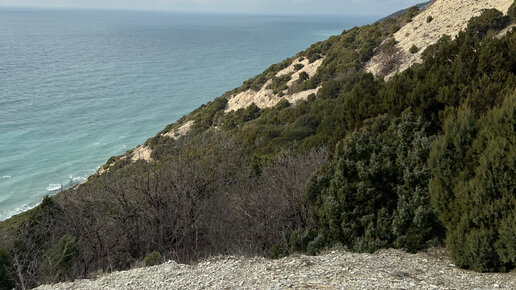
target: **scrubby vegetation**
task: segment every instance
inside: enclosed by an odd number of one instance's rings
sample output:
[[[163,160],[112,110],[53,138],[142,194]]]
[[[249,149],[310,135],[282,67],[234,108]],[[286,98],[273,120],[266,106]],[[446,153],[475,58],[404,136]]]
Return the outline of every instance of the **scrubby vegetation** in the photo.
[[[161,255],[159,252],[155,251],[154,251],[145,256],[144,261],[143,261],[145,266],[152,266],[160,264],[161,260]]]
[[[511,20],[512,22],[516,22],[516,1],[514,1],[514,3],[510,6],[508,10],[507,15]]]
[[[364,65],[378,49],[393,49],[392,31],[415,12],[379,23],[349,30],[311,47],[297,56],[311,61],[324,57],[322,64],[314,76],[298,84],[304,88],[322,87],[317,94],[295,104],[282,100],[274,108],[260,109],[254,104],[234,112],[224,113],[228,96],[247,89],[259,90],[270,79],[274,89],[281,90],[285,80],[274,78],[277,72],[291,64],[291,59],[272,67],[233,91],[194,111],[146,142],[153,151],[153,162],[137,161],[117,157],[111,159],[109,172],[90,178],[87,183],[46,199],[34,210],[0,224],[0,265],[0,289],[15,284],[22,288],[67,279],[86,277],[92,272],[125,269],[134,265],[168,259],[189,262],[214,254],[243,254],[280,256],[299,251],[315,253],[338,242],[352,250],[371,252],[383,247],[392,247],[415,251],[444,242],[457,265],[479,271],[505,271],[515,267],[516,213],[515,173],[516,31],[501,38],[491,37],[511,21],[508,16],[489,10],[469,23],[468,29],[453,39],[445,37],[422,53],[424,61],[395,76],[388,82],[362,71]],[[162,135],[185,121],[195,122],[189,134],[177,140]]]
[[[515,93],[506,98],[501,106],[493,109],[481,118],[475,118],[473,112],[467,107],[451,110],[444,124],[444,134],[432,145],[432,154],[429,162],[433,169],[433,178],[430,184],[431,196],[443,223],[448,230],[446,242],[453,258],[459,266],[479,271],[501,271],[511,269],[516,262],[516,97]]]
[[[398,118],[393,118],[383,115],[365,122],[364,127],[344,139],[336,148],[333,160],[309,180],[304,196],[313,209],[314,220],[319,230],[319,240],[342,243],[352,250],[372,252],[380,248],[396,247],[416,251],[438,243],[443,232],[435,212],[429,203],[428,186],[430,172],[426,162],[433,138],[428,136],[427,124],[420,118],[416,119],[408,111]]]
[[[420,7],[414,6],[410,8],[405,15],[405,20],[407,23],[412,22],[413,18],[418,14],[419,14],[419,8]]]

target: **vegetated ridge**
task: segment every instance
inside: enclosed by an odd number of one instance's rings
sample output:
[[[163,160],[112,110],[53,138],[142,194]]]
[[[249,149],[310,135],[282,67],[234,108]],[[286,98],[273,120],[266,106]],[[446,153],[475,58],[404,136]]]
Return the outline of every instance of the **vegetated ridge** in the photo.
[[[516,22],[516,4],[512,1],[466,1],[437,0],[423,11],[413,7],[402,15],[369,25],[353,28],[314,45],[293,57],[271,67],[229,92],[178,120],[138,147],[120,156],[114,156],[83,184],[46,198],[38,207],[0,223],[0,288],[28,288],[43,284],[89,277],[95,273],[127,269],[144,263],[149,265],[169,260],[188,264],[215,255],[240,255],[279,258],[296,253],[315,254],[337,245],[354,252],[374,252],[383,248],[394,248],[413,253],[444,244],[455,266],[480,272],[502,272],[514,269],[516,262],[516,120],[516,31],[509,28]],[[400,32],[413,29],[436,30],[436,34],[426,38],[423,44],[407,49],[418,58],[406,57],[405,46],[418,40]],[[377,62],[378,70],[368,69]]]
[[[381,22],[386,20],[390,18],[393,18],[406,14],[411,7],[404,9],[395,12],[385,17],[384,17],[377,21],[380,22]],[[417,4],[412,7],[416,7],[420,10],[422,10],[424,9],[434,1],[435,0],[430,0],[430,1]]]
[[[406,69],[415,63],[421,63],[423,51],[430,45],[435,43],[444,35],[448,35],[454,39],[459,32],[467,27],[468,22],[472,17],[480,15],[486,9],[495,9],[506,12],[513,1],[501,0],[492,1],[468,0],[458,0],[456,1],[435,1],[427,6],[424,10],[413,18],[390,38],[387,42],[391,41],[395,43],[396,53],[399,53],[399,61],[390,72],[382,72],[384,69],[382,60],[389,57],[390,51],[383,50],[371,59],[366,66],[366,70],[376,75],[384,75],[387,73],[389,77],[396,73]],[[415,9],[411,7],[412,11],[408,10],[409,15],[415,13]]]

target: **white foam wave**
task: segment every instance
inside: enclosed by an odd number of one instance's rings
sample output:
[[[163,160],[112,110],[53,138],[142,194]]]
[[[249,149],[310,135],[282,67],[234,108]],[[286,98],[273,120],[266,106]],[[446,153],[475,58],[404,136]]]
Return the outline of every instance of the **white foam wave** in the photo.
[[[72,182],[80,182],[84,181],[87,177],[83,176],[77,176],[75,177],[70,175],[69,177]]]
[[[8,219],[13,216],[18,214],[32,209],[38,205],[40,203],[38,203],[33,205],[25,204],[21,205],[21,206],[16,208],[13,210],[9,210],[2,212],[0,212],[0,221],[2,221]]]
[[[49,184],[49,185],[46,189],[48,190],[46,191],[52,192],[57,191],[62,189],[64,187],[60,184]]]
[[[5,175],[1,177],[3,178],[1,179],[7,179],[12,177],[13,176]]]

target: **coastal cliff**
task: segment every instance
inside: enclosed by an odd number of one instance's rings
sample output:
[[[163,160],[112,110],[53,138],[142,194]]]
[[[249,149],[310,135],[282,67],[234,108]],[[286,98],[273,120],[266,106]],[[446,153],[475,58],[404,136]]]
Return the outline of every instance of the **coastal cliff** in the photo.
[[[318,43],[270,68],[170,125],[138,147],[110,159],[82,184],[45,199],[37,208],[0,223],[0,270],[0,284],[23,288],[91,277],[96,273],[121,270],[173,260],[179,263],[194,263],[222,255],[263,256],[280,260],[222,258],[218,265],[249,263],[260,269],[305,261],[316,268],[308,276],[328,270],[327,265],[343,266],[343,287],[461,287],[513,287],[512,274],[482,275],[455,269],[460,268],[482,272],[508,272],[516,267],[516,179],[516,141],[515,126],[516,95],[516,3],[512,0],[466,1],[436,0],[422,10],[414,7],[401,14],[370,25],[356,27]],[[164,275],[188,275],[178,286],[211,287],[192,277],[193,273],[211,271],[210,267],[191,268],[170,263],[154,268],[117,273],[97,280],[65,284],[56,287],[123,287],[117,277],[137,276],[155,270]],[[281,278],[276,285],[263,280],[243,281],[235,287],[292,287],[313,283],[302,277],[296,281]],[[360,280],[361,273],[344,270],[347,261],[368,273],[375,273],[371,279]],[[383,277],[380,269],[399,262],[405,261]],[[421,276],[428,270],[444,279],[440,282]],[[444,273],[438,272],[439,265],[455,264]],[[287,277],[295,270],[288,268],[278,276]],[[324,256],[317,258],[299,257],[299,253]],[[336,246],[346,249],[335,252],[326,252]],[[438,258],[425,255],[439,250]],[[369,265],[376,258],[386,262]],[[168,279],[155,287],[167,287]]]

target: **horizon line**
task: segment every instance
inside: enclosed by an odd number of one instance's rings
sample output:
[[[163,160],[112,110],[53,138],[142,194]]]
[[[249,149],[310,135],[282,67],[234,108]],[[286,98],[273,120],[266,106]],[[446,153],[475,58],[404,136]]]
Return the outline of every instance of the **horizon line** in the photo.
[[[237,12],[207,11],[180,10],[166,9],[155,9],[133,8],[122,8],[100,7],[68,7],[46,6],[0,6],[0,13],[2,9],[11,10],[71,10],[78,11],[76,10],[93,11],[109,11],[132,12],[143,12],[166,13],[191,14],[208,15],[233,15],[237,16],[240,15],[244,16],[248,15],[253,16],[266,16],[289,17],[308,17],[312,16],[314,17],[321,16],[344,17],[383,17],[386,15],[380,14],[361,14],[353,13],[347,14],[315,13],[311,14],[305,13],[294,13],[290,14],[286,13],[282,14],[283,13],[274,14],[276,13],[264,13],[244,11]],[[385,14],[389,16],[389,13]]]

